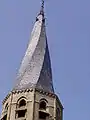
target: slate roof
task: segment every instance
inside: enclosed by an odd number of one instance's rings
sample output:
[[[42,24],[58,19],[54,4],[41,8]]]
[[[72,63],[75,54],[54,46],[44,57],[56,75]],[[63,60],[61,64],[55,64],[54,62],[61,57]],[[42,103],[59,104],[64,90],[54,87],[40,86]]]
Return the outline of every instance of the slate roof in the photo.
[[[46,92],[50,92],[54,93],[52,77],[51,65],[49,53],[47,40],[45,26],[45,21],[43,8],[38,15],[32,31],[30,41],[24,57],[21,64],[16,80],[17,81],[15,85],[13,90],[18,90],[30,88],[35,88],[46,91]]]

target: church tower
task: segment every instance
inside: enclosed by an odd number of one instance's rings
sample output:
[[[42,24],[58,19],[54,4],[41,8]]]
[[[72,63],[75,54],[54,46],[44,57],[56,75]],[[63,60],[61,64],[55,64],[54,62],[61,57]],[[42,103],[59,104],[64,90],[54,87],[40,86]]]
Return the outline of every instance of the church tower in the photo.
[[[63,107],[57,95],[55,94],[53,86],[52,75],[51,64],[50,59],[48,46],[46,32],[45,26],[44,7],[44,1],[42,0],[42,4],[41,9],[39,13],[36,18],[36,19],[31,35],[30,41],[24,57],[21,64],[18,74],[16,78],[16,83],[12,90],[6,97],[3,101],[2,107],[1,120],[62,120],[63,112]]]

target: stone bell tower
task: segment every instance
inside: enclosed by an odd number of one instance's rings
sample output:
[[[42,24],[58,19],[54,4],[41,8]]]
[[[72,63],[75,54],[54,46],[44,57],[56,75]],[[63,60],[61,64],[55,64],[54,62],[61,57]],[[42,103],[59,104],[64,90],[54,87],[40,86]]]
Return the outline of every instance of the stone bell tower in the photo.
[[[1,120],[62,120],[63,112],[63,107],[57,95],[55,94],[53,86],[52,75],[50,58],[49,53],[47,40],[45,26],[44,7],[44,1],[42,0],[42,4],[41,9],[39,13],[36,18],[36,19],[31,35],[30,41],[24,57],[21,64],[16,80],[16,83],[13,89],[6,97],[3,101],[1,117]]]

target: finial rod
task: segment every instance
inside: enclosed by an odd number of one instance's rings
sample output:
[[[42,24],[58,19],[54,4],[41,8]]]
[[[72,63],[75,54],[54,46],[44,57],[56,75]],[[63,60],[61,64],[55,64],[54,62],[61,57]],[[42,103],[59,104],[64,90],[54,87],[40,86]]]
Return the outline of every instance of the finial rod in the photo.
[[[42,0],[42,6],[40,7],[44,8],[44,0]]]
[[[41,14],[44,16],[44,0],[40,0],[42,1],[40,13]]]

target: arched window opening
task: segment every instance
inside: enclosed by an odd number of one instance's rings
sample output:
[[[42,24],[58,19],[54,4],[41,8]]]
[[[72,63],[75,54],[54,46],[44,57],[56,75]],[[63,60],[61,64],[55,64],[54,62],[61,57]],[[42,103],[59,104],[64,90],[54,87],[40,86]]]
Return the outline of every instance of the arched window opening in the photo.
[[[16,106],[17,110],[16,108],[16,113],[15,117],[16,119],[21,118],[25,119],[27,111],[26,104],[26,99],[27,98],[24,97],[20,98],[17,102],[17,108]]]
[[[6,115],[0,120],[7,120],[7,115]]]
[[[39,119],[45,120],[49,118],[49,113],[47,111],[47,105],[48,101],[44,98],[43,97],[40,101],[39,106]]]
[[[9,110],[8,109],[8,102],[5,107],[5,111]]]
[[[60,120],[60,116],[61,112],[59,108],[57,108],[56,111],[56,116],[57,120]]]
[[[23,98],[19,103],[19,107],[21,107],[26,106],[26,102]]]
[[[46,109],[46,102],[45,101],[41,101],[39,105],[39,109],[47,110]]]

